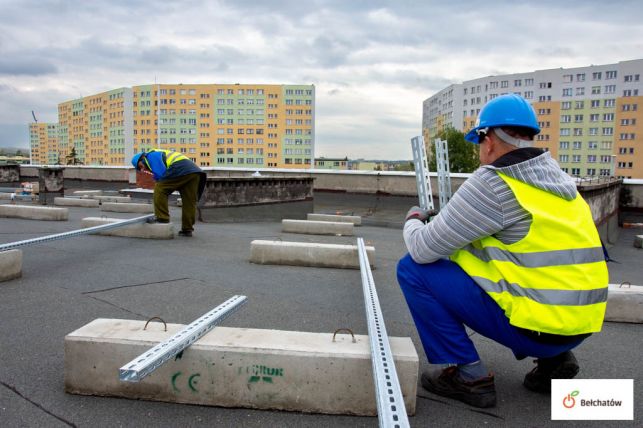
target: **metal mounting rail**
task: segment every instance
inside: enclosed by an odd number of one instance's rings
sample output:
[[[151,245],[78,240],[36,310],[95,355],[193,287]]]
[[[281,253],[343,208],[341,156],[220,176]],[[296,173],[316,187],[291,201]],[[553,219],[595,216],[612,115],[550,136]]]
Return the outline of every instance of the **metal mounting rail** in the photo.
[[[450,172],[448,150],[448,141],[446,140],[435,139],[434,142],[436,153],[436,162],[438,178],[439,195],[440,209],[444,208],[451,198],[452,194],[451,189]]]
[[[246,303],[248,297],[240,295],[236,295],[223,303],[190,324],[179,332],[168,339],[158,344],[148,351],[134,359],[119,369],[119,377],[121,381],[134,382],[138,382],[151,373],[163,364],[188,347],[212,329],[218,324]]]
[[[4,251],[20,247],[31,245],[73,237],[88,234],[109,230],[133,224],[146,222],[149,219],[154,218],[153,214],[147,215],[125,220],[97,226],[45,236],[6,244],[0,244],[0,251]]]
[[[365,305],[367,316],[369,338],[378,411],[379,427],[385,427],[405,428],[410,426],[388,338],[366,250],[362,238],[357,238],[357,242]]]
[[[411,139],[412,150],[413,156],[417,190],[419,198],[419,204],[422,209],[429,210],[434,210],[434,205],[426,154],[426,149],[424,144],[424,140],[422,136],[418,136]]]

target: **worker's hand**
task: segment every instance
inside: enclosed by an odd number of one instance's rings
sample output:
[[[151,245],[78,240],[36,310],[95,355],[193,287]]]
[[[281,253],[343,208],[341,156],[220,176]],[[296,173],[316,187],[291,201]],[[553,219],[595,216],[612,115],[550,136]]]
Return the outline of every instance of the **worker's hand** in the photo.
[[[405,221],[412,219],[417,219],[425,223],[428,222],[430,217],[436,215],[437,211],[433,210],[429,210],[423,209],[417,206],[413,206],[408,212],[406,216]]]

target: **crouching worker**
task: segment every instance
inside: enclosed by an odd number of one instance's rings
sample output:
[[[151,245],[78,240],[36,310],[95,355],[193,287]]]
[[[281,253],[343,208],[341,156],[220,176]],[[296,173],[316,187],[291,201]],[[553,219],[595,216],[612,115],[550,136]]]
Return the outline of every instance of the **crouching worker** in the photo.
[[[536,367],[524,377],[523,385],[529,390],[545,393],[550,391],[552,378],[574,378],[580,369],[572,351],[593,333],[601,330],[606,306],[608,274],[602,245],[587,204],[577,192],[574,182],[547,153],[533,146],[534,136],[540,132],[535,113],[528,102],[515,94],[499,96],[487,103],[480,113],[476,126],[464,138],[479,146],[481,165],[429,223],[427,211],[414,207],[407,214],[403,235],[409,253],[398,263],[397,276],[429,361],[442,367],[435,373],[422,373],[421,384],[425,389],[442,396],[454,398],[477,407],[490,407],[496,404],[494,377],[481,360],[464,326],[509,348],[518,360],[529,356],[536,358]]]
[[[152,174],[155,181],[154,194],[154,210],[157,223],[169,223],[170,219],[168,204],[168,196],[175,191],[179,191],[182,199],[182,227],[178,234],[182,236],[191,237],[196,219],[197,204],[203,192],[206,182],[206,174],[193,162],[183,154],[167,150],[154,149],[148,152],[139,153],[133,156],[132,164],[138,171],[146,171]]]

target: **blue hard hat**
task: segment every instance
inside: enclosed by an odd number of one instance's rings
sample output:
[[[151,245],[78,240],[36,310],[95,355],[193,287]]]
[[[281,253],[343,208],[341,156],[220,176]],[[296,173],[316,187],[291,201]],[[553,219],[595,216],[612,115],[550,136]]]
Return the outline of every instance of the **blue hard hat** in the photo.
[[[475,127],[468,132],[465,137],[466,140],[475,144],[479,144],[479,139],[478,132],[482,130],[506,126],[527,128],[532,130],[536,136],[540,131],[535,111],[527,100],[516,94],[506,94],[493,99],[484,106],[478,116]]]
[[[143,156],[144,152],[140,152],[142,153],[135,154],[132,159],[131,162],[135,169],[137,168],[137,165],[142,156]]]

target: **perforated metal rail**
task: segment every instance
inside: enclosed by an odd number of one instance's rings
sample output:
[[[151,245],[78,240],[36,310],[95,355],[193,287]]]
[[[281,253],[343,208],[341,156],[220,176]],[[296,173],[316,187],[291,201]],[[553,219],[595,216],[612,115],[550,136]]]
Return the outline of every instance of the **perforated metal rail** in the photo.
[[[160,343],[138,357],[134,359],[119,369],[119,377],[121,381],[134,382],[138,382],[169,360],[191,345],[247,302],[247,296],[236,295],[231,298],[196,320],[180,331],[168,339]]]
[[[412,137],[411,141],[416,179],[416,183],[420,207],[427,210],[434,210],[434,205],[432,191],[428,168],[426,152],[423,136]]]
[[[125,220],[97,226],[60,233],[11,243],[4,244],[0,244],[0,251],[4,251],[21,247],[68,238],[83,235],[95,233],[113,229],[138,223],[143,223],[155,216],[152,214],[147,215]]]
[[[378,411],[379,427],[405,428],[410,426],[388,338],[366,250],[363,239],[358,237],[357,242],[365,305],[367,317],[369,338]]]

